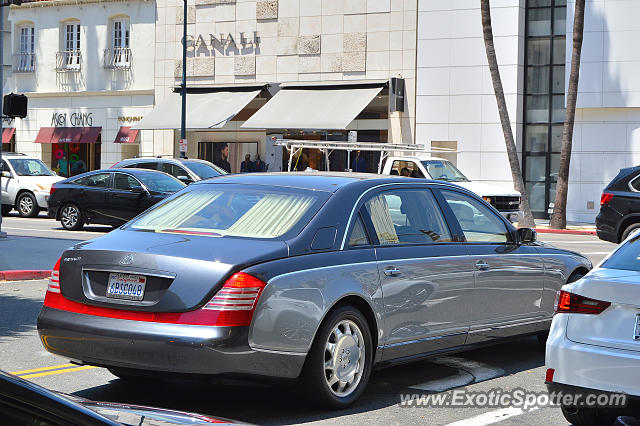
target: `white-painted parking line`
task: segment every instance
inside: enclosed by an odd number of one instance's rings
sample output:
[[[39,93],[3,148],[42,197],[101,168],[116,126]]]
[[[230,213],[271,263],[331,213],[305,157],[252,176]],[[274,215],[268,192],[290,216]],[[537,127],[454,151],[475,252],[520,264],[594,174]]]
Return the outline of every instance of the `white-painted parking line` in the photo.
[[[581,254],[586,255],[598,255],[609,254],[610,252],[611,251],[607,251],[603,252],[581,252]]]
[[[520,408],[510,407],[506,408],[500,409],[486,413],[473,417],[448,424],[447,426],[479,426],[492,424],[500,422],[513,417],[532,412],[538,409],[537,407],[527,410]]]
[[[504,370],[478,361],[457,357],[441,357],[430,361],[435,364],[452,368],[459,370],[456,374],[445,378],[432,380],[427,382],[412,386],[411,388],[425,391],[440,392],[474,383],[492,379],[504,375]]]
[[[540,240],[547,243],[555,244],[559,243],[566,244],[606,244],[616,245],[615,244],[597,240],[595,241],[581,241],[561,240]]]

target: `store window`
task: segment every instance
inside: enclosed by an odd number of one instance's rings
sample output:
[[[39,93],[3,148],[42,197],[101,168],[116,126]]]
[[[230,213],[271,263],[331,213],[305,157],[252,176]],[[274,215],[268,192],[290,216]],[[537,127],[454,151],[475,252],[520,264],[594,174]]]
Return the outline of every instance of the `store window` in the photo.
[[[95,170],[100,168],[100,138],[96,143],[56,143],[52,144],[51,161],[52,169],[61,176],[68,177],[75,176],[90,170]]]
[[[549,216],[549,204],[555,200],[555,187],[557,180],[565,110],[564,105],[565,88],[566,10],[566,0],[528,0],[526,12],[526,42],[524,132],[523,173],[531,207],[535,217],[544,218]]]

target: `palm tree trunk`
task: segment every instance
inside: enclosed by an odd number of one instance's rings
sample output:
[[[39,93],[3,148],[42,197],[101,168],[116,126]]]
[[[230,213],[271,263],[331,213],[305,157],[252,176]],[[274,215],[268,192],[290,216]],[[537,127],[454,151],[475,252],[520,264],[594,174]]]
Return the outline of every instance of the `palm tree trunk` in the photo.
[[[568,183],[572,145],[572,141],[578,88],[581,51],[583,38],[585,0],[576,0],[575,7],[573,34],[573,46],[565,115],[561,153],[559,166],[559,170],[553,212],[550,223],[550,227],[554,229],[562,229],[566,228],[566,212],[568,189]]]
[[[535,227],[535,222],[530,208],[527,191],[524,184],[520,165],[520,161],[515,144],[501,80],[494,46],[490,10],[490,0],[481,0],[481,11],[483,34],[487,58],[498,108],[499,114],[504,135],[507,153],[515,189],[521,194],[520,208],[524,214],[524,220],[518,225],[524,227]]]

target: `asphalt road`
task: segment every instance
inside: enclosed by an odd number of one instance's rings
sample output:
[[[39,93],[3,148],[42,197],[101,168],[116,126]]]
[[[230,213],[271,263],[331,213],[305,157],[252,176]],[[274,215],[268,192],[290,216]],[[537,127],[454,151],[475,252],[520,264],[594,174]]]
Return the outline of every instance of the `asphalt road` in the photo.
[[[253,384],[218,380],[211,383],[176,382],[130,382],[117,378],[104,369],[68,364],[68,360],[50,354],[43,349],[35,331],[36,320],[46,289],[47,281],[0,282],[0,369],[18,374],[48,388],[92,399],[167,407],[227,417],[242,421],[263,424],[285,424],[315,422],[338,424],[408,424],[412,423],[449,424],[462,421],[466,424],[566,424],[558,407],[535,407],[528,409],[514,406],[505,408],[485,407],[404,407],[400,404],[402,395],[442,394],[453,390],[471,392],[499,389],[506,392],[519,388],[532,392],[544,392],[544,352],[535,338],[525,338],[489,348],[407,364],[375,372],[361,401],[348,410],[336,412],[319,411],[310,407],[294,388],[282,385]],[[69,236],[75,240],[93,238],[107,232],[109,228],[75,232],[61,231],[58,223],[46,218],[28,219],[4,217],[3,228],[11,235],[50,236]],[[590,236],[539,234],[541,240],[586,254],[596,264],[615,246]]]

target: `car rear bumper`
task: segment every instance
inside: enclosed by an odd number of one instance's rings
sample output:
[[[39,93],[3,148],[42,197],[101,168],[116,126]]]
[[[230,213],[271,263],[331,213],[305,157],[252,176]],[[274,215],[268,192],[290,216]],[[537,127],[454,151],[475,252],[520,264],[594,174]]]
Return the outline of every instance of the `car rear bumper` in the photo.
[[[596,223],[596,232],[599,239],[611,242],[618,244],[617,223],[614,221],[609,220],[600,212],[596,218],[595,225]]]
[[[291,379],[298,377],[303,366],[306,354],[275,353],[251,349],[248,343],[248,327],[215,327],[148,322],[117,319],[74,313],[44,306],[38,318],[38,331],[44,347],[50,352],[84,364],[106,367],[118,367],[153,371],[208,375],[241,376],[260,376],[276,378]]]
[[[573,342],[566,337],[566,327],[569,314],[562,314],[554,316],[546,347],[545,367],[555,369],[553,381],[557,383],[601,391],[623,393],[640,397],[640,352],[598,346]]]

